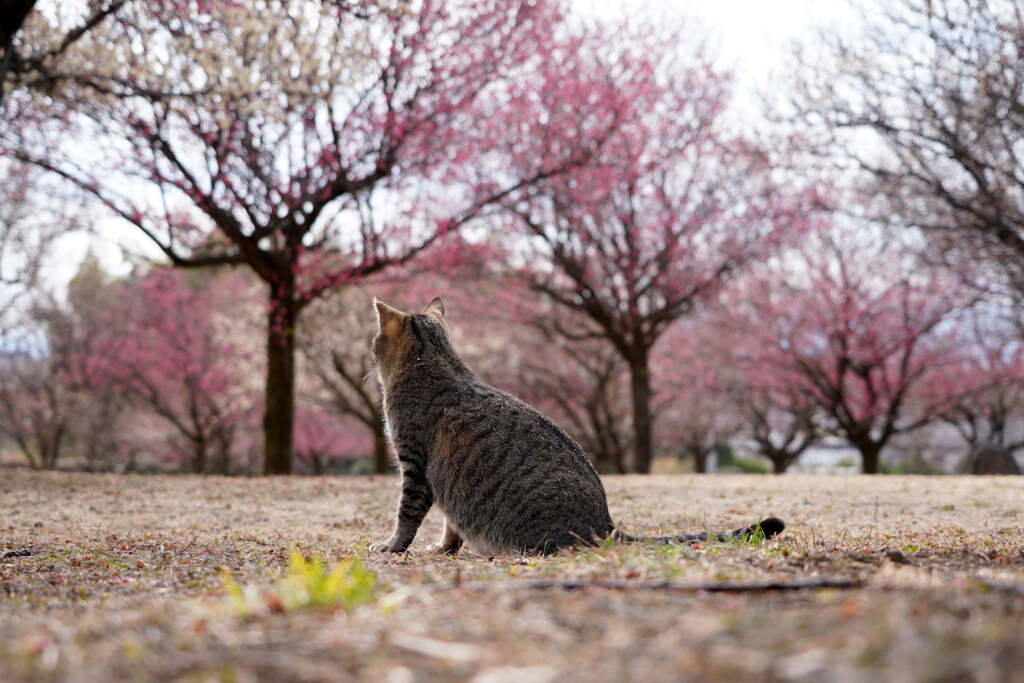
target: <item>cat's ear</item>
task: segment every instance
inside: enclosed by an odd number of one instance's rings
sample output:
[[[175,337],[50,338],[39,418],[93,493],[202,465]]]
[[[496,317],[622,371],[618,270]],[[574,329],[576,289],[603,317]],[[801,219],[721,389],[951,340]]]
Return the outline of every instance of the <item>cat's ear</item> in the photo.
[[[434,316],[444,322],[444,315],[445,313],[443,303],[440,297],[436,297],[430,301],[424,309],[422,313]]]
[[[374,297],[373,302],[377,315],[378,328],[388,337],[393,337],[401,330],[403,313]]]

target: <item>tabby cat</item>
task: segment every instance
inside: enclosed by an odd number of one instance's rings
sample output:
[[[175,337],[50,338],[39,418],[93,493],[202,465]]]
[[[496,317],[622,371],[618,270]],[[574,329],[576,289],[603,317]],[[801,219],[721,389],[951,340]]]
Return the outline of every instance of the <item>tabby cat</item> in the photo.
[[[436,503],[446,516],[443,535],[429,552],[456,553],[465,540],[477,554],[547,553],[578,544],[592,544],[610,536],[625,541],[693,542],[707,539],[704,533],[642,539],[618,533],[611,519],[602,482],[580,446],[548,418],[516,398],[484,383],[461,361],[452,344],[441,300],[435,297],[420,314],[407,314],[374,299],[379,329],[371,345],[382,392],[386,425],[402,471],[402,486],[396,526],[389,540],[371,546],[375,551],[402,552],[411,544],[428,509]],[[785,525],[774,517],[760,521],[760,529],[767,538],[780,533]],[[748,527],[725,534],[714,534],[721,539],[754,533],[756,527]]]

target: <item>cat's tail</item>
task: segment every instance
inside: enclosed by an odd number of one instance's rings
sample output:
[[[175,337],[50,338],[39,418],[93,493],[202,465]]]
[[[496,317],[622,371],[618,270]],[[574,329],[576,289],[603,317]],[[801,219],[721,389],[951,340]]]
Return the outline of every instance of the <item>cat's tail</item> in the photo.
[[[631,536],[616,530],[616,539],[628,543],[646,542],[667,543],[685,543],[692,544],[706,541],[710,538],[722,542],[735,539],[757,538],[762,535],[765,540],[769,539],[781,533],[785,528],[785,522],[775,517],[768,517],[755,524],[728,532],[712,533],[705,532],[661,537]]]

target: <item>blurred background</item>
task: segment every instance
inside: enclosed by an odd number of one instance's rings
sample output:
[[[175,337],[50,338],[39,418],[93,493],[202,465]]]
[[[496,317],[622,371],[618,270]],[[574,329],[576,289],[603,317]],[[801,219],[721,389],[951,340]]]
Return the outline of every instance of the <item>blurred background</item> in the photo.
[[[579,441],[601,472],[815,472],[1020,474],[1024,447],[1024,320],[1024,7],[1012,0],[718,3],[513,0],[1,1],[0,16],[0,466],[99,471],[228,474],[365,474],[391,471],[368,346],[375,329],[372,296],[411,313],[441,295],[458,349],[480,377],[545,411]]]

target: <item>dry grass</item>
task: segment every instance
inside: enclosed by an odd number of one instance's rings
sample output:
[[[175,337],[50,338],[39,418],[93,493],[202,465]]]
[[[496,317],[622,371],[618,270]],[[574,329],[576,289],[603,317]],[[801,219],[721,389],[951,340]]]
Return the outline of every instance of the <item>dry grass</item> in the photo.
[[[786,534],[763,546],[709,544],[699,548],[609,546],[544,558],[431,557],[421,552],[440,533],[439,519],[432,514],[409,555],[364,559],[379,578],[376,601],[354,608],[282,610],[272,602],[244,617],[227,601],[221,567],[256,594],[268,597],[292,547],[334,563],[389,533],[398,480],[384,477],[239,479],[51,474],[0,470],[0,553],[25,549],[32,554],[0,559],[0,678],[7,680],[275,680],[676,681],[680,680],[893,681],[1024,681],[1024,478],[688,476],[618,477],[607,479],[612,514],[630,533],[736,527],[773,513],[790,523]],[[700,586],[827,580],[851,581],[857,588],[725,593],[692,590]],[[550,587],[572,579],[578,590]]]

